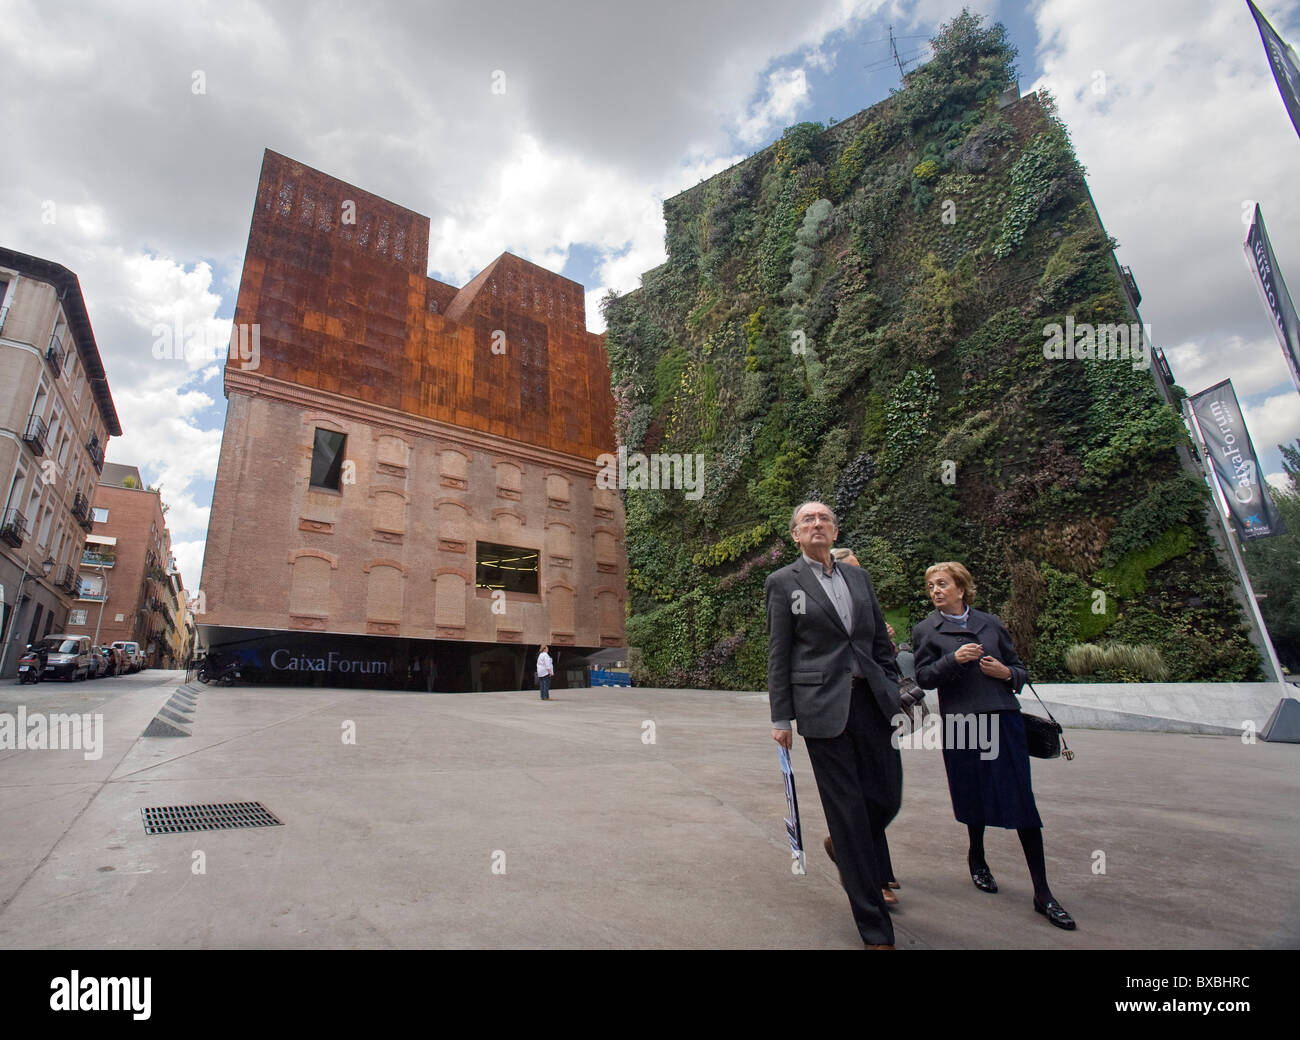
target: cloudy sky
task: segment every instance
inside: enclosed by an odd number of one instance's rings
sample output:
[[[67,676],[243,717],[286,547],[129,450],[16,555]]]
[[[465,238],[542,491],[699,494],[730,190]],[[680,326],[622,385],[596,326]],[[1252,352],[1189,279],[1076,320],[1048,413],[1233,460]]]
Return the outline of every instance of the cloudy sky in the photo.
[[[462,285],[505,249],[560,271],[588,287],[588,327],[602,328],[597,302],[607,289],[633,290],[642,272],[664,261],[661,200],[768,145],[793,121],[843,119],[885,97],[899,82],[885,39],[892,25],[903,59],[925,60],[927,36],[961,9],[947,0],[660,0],[652,4],[583,0],[347,4],[280,0],[0,1],[0,50],[5,188],[0,194],[0,244],[61,263],[78,273],[125,435],[109,443],[109,461],[138,465],[148,483],[162,484],[176,556],[188,588],[197,588],[225,406],[219,367],[211,362],[154,359],[155,325],[200,325],[223,347],[228,335],[263,149],[270,148],[431,217],[430,275]],[[1300,437],[1300,402],[1241,252],[1247,201],[1261,203],[1282,269],[1300,294],[1300,139],[1288,120],[1244,0],[1043,0],[969,4],[1005,24],[1018,49],[1021,91],[1050,88],[1069,127],[1102,217],[1143,292],[1142,314],[1182,385],[1192,393],[1231,376],[1267,472],[1281,471],[1276,444]],[[1265,0],[1262,8],[1285,38],[1300,44],[1300,0]]]

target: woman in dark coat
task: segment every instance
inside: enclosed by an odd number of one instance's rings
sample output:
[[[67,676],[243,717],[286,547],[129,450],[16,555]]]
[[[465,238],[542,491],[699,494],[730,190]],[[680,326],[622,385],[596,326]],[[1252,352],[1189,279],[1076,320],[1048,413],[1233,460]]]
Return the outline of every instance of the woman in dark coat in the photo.
[[[1009,633],[997,617],[971,608],[976,589],[971,575],[961,563],[947,562],[933,565],[925,572],[926,590],[937,610],[913,628],[916,677],[921,688],[938,690],[940,714],[944,722],[944,760],[956,819],[968,827],[970,843],[968,861],[973,883],[983,892],[996,893],[998,888],[984,857],[984,829],[989,825],[1017,830],[1034,886],[1034,909],[1059,928],[1074,929],[1077,925],[1051,893],[1046,876],[1041,822],[1033,796],[1024,724],[1016,697],[1029,676],[1017,655]],[[988,741],[989,756],[979,747],[950,746],[977,742],[952,739],[956,734],[996,735],[996,743]],[[976,723],[950,729],[949,716],[965,715]]]

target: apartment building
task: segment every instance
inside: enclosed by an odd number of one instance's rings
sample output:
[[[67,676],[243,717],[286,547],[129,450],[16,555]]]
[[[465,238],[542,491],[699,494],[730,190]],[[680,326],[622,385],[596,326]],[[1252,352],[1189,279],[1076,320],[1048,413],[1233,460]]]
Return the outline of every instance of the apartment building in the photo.
[[[180,668],[184,658],[178,650],[185,626],[184,602],[178,600],[179,576],[170,552],[170,536],[159,491],[144,485],[137,467],[107,463],[97,486],[92,509],[93,524],[80,559],[77,590],[66,628],[69,633],[90,635],[99,646],[122,640],[138,642],[150,668]]]
[[[17,658],[26,644],[65,627],[76,595],[85,539],[93,524],[91,504],[109,438],[122,433],[77,276],[58,263],[0,247],[0,493],[4,494],[0,525],[0,590],[4,590],[0,629],[0,677],[15,676]]]

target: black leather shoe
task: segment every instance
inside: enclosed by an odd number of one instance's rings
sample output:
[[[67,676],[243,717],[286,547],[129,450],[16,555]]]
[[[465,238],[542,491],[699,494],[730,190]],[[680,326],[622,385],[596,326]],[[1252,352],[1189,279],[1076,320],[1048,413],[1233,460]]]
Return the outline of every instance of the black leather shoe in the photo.
[[[1034,902],[1034,910],[1040,914],[1044,914],[1053,925],[1066,930],[1074,930],[1078,927],[1070,914],[1054,899],[1048,901],[1045,905]]]
[[[972,871],[971,876],[973,882],[977,888],[984,892],[993,894],[998,892],[998,887],[991,873],[987,867],[982,867]]]

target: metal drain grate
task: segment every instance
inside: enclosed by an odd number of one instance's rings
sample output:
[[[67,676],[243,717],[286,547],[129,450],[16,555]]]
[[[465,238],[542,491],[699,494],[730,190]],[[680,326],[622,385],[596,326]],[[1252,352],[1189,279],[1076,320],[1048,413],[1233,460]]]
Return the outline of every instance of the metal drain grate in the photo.
[[[259,802],[240,802],[161,807],[145,807],[141,809],[146,834],[176,833],[267,826],[284,825]]]

